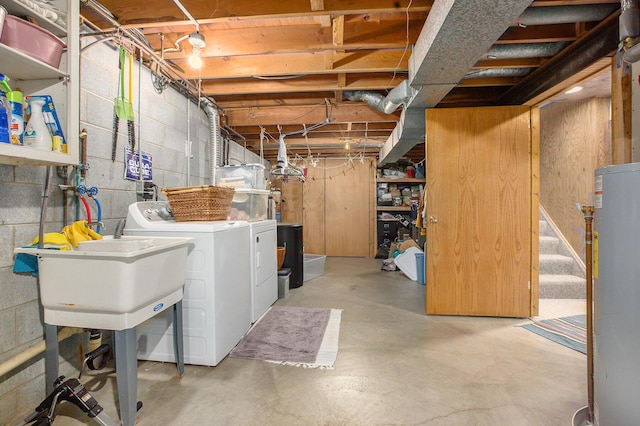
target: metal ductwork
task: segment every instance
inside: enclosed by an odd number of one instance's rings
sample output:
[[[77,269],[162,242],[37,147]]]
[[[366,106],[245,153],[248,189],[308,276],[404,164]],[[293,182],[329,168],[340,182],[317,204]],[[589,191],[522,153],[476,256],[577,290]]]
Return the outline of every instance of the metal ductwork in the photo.
[[[594,5],[558,6],[552,7],[531,7],[525,10],[516,21],[517,25],[524,26],[547,25],[580,22],[593,22],[602,20],[617,10],[618,8],[617,4],[596,4]]]
[[[632,63],[638,62],[640,59],[640,43],[635,41],[640,33],[640,13],[638,5],[638,0],[621,0],[621,14],[619,18],[619,38],[622,44],[624,52],[623,51],[622,57],[625,62]]]
[[[482,77],[508,77],[528,75],[533,69],[497,69],[468,72],[478,60],[535,58],[540,57],[552,57],[568,46],[569,42],[502,45],[493,45],[508,28],[514,24],[524,26],[600,21],[614,13],[618,8],[618,4],[563,6],[529,7],[531,0],[514,0],[503,2],[491,0],[477,0],[473,2],[462,0],[439,0],[433,4],[409,61],[409,81],[413,95],[406,105],[399,123],[381,149],[380,164],[395,162],[415,145],[424,141],[426,127],[424,109],[436,106],[462,79]],[[628,7],[634,9],[634,18],[638,18],[637,1]],[[473,38],[469,34],[469,29],[474,29]]]
[[[210,140],[210,183],[212,186],[215,182],[215,168],[222,165],[219,153],[222,152],[222,138],[219,113],[217,107],[207,99],[203,98],[201,101],[204,109],[207,114],[209,120]]]
[[[434,2],[409,61],[409,78],[408,83],[412,89],[413,95],[402,112],[400,121],[381,149],[380,164],[392,163],[396,161],[417,144],[424,142],[425,134],[425,108],[434,107],[453,89],[479,59],[525,10],[530,4],[531,0],[514,0],[499,2],[492,0],[477,0],[473,2],[465,0],[441,0]],[[471,28],[475,32],[472,38],[469,33]]]
[[[386,114],[390,114],[397,110],[402,105],[407,103],[411,97],[412,93],[411,89],[408,84],[407,80],[405,80],[389,92],[389,94],[385,97],[378,93],[365,91],[344,91],[343,96],[349,100],[354,101],[363,101],[377,110]]]
[[[568,46],[571,42],[547,42],[543,43],[525,43],[515,44],[495,45],[490,48],[486,54],[482,55],[481,59],[517,59],[543,57],[551,57],[553,56]]]
[[[526,76],[537,68],[490,68],[488,69],[481,69],[473,70],[466,74],[462,79],[484,78],[507,77],[519,77]]]

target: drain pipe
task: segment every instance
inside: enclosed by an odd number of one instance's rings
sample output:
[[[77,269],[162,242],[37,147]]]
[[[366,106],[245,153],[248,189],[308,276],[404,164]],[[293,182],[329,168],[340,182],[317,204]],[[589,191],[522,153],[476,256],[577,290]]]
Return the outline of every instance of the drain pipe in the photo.
[[[353,101],[363,101],[377,110],[386,114],[390,114],[397,110],[402,105],[408,102],[412,95],[412,91],[407,80],[405,80],[390,91],[388,95],[384,97],[380,94],[374,92],[360,91],[345,91],[342,95],[346,98]]]
[[[207,99],[203,99],[202,102],[209,119],[210,139],[210,184],[215,185],[215,168],[220,165],[220,161],[219,154],[221,150],[222,139],[221,132],[219,111],[214,104]]]
[[[31,347],[10,359],[0,364],[0,378],[34,357],[45,351],[46,347],[46,341],[44,340]],[[58,340],[59,342],[68,338],[73,335],[86,332],[83,328],[65,327],[58,332]]]
[[[621,0],[621,13],[619,19],[619,35],[621,48],[623,52],[622,57],[625,62],[634,63],[640,61],[640,44],[637,39],[640,34],[640,20],[639,15],[638,0]]]

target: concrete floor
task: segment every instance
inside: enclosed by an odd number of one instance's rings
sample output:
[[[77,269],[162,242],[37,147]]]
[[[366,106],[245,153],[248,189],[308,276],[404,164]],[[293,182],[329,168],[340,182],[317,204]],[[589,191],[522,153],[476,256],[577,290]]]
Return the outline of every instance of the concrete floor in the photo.
[[[380,272],[380,260],[366,259],[328,258],[324,275],[290,291],[288,298],[277,300],[276,305],[337,308],[343,309],[338,357],[333,370],[306,369],[272,364],[260,361],[226,357],[217,367],[187,366],[184,377],[178,379],[174,365],[155,362],[138,362],[138,399],[145,403],[138,415],[138,425],[490,425],[570,425],[573,413],[586,404],[586,356],[518,327],[530,320],[425,315],[425,288],[408,279],[400,272]],[[117,419],[114,374],[100,377],[85,377],[81,379],[112,418]],[[585,313],[585,301],[541,301],[540,318]],[[89,424],[93,422],[72,405],[64,403],[55,425]]]

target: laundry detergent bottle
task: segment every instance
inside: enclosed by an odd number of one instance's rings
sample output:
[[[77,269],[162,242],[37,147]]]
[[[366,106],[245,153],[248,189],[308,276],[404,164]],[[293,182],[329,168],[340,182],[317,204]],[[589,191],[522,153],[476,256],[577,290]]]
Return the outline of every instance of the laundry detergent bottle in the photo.
[[[46,151],[52,151],[52,138],[44,119],[42,108],[45,102],[43,99],[35,98],[29,98],[28,102],[30,107],[31,115],[25,129],[23,140],[25,146]]]
[[[8,91],[6,95],[11,105],[11,122],[10,127],[11,139],[11,143],[15,145],[23,145],[24,122],[23,113],[23,95],[21,91]]]
[[[10,105],[3,92],[0,92],[0,143],[10,143],[10,122],[11,118],[10,111]]]

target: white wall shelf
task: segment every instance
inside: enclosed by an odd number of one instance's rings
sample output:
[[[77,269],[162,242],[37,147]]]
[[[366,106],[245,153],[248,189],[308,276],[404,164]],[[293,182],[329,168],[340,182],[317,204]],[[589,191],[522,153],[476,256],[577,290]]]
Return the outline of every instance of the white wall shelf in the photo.
[[[47,94],[52,96],[65,138],[67,153],[37,150],[24,146],[5,144],[0,144],[0,164],[21,165],[69,165],[78,163],[79,143],[79,100],[80,96],[79,75],[79,2],[75,0],[54,0],[53,4],[67,17],[67,28],[44,17],[43,11],[32,10],[29,6],[16,0],[0,0],[0,4],[12,15],[20,16],[27,15],[35,17],[39,25],[64,40],[67,46],[62,58],[59,69],[52,67],[8,46],[0,44],[0,73],[7,75],[10,79],[9,84],[14,89],[20,88],[25,96],[38,94],[42,95]]]

